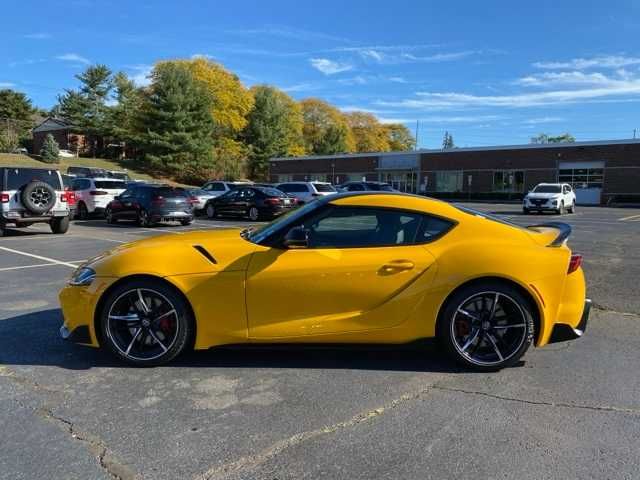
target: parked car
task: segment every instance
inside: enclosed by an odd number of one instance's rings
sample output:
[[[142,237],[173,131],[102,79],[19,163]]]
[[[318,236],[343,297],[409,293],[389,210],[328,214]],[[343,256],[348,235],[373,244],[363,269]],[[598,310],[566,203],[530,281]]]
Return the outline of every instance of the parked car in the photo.
[[[206,182],[201,188],[201,189],[210,193],[214,196],[218,196],[235,189],[241,186],[247,186],[253,184],[250,182],[239,182],[221,181],[214,180]]]
[[[272,218],[287,212],[298,206],[296,200],[279,190],[274,188],[266,187],[252,187],[238,188],[207,201],[205,208],[206,213],[209,218],[214,218],[218,216],[245,216],[254,221],[264,218]]]
[[[297,200],[298,204],[304,204],[324,196],[335,194],[337,191],[330,183],[324,182],[286,182],[275,185],[275,188],[289,194],[294,195]]]
[[[94,178],[98,177],[103,178],[108,178],[110,175],[109,171],[103,168],[92,167],[78,166],[69,166],[67,169],[67,174],[72,175],[77,177]]]
[[[77,208],[77,219],[86,220],[92,214],[103,214],[107,206],[115,197],[123,192],[126,188],[126,184],[124,181],[111,178],[75,178],[72,183],[72,189],[76,196]]]
[[[26,155],[28,154],[28,150],[26,148],[22,147],[18,147],[18,148],[13,149],[11,153],[16,154],[21,154]]]
[[[200,188],[195,188],[187,190],[192,199],[191,201],[193,209],[194,215],[199,215],[204,213],[205,206],[207,201],[218,196],[211,191],[204,190]]]
[[[69,158],[76,157],[76,155],[72,152],[68,150],[64,149],[60,149],[58,155],[60,157]]]
[[[337,190],[346,192],[349,191],[389,191],[391,192],[396,191],[390,184],[385,182],[369,181],[350,181],[337,186]]]
[[[536,211],[540,213],[544,211],[553,211],[561,215],[567,211],[571,213],[575,213],[576,207],[576,196],[571,186],[565,183],[540,183],[524,197],[523,204],[523,213],[528,214],[532,211]]]
[[[112,178],[125,181],[126,182],[132,181],[131,177],[129,175],[126,171],[121,171],[112,170],[108,171],[109,177]]]
[[[581,256],[573,253],[566,243],[572,229],[563,223],[525,228],[485,214],[429,198],[388,192],[348,193],[323,198],[255,230],[219,229],[174,235],[155,241],[142,240],[109,251],[78,268],[60,294],[64,322],[60,330],[62,338],[107,349],[119,359],[137,366],[152,366],[169,362],[189,348],[206,349],[225,344],[254,343],[405,343],[433,337],[451,358],[470,370],[490,371],[517,365],[530,347],[578,339],[587,329],[591,302],[586,298]],[[570,350],[566,351],[566,370],[573,366]]]
[[[68,230],[70,213],[67,201],[67,194],[59,171],[54,169],[14,167],[0,167],[0,236],[3,236],[6,226],[27,227],[34,223],[48,222],[54,234],[63,234]]]
[[[77,200],[75,194],[72,189],[72,183],[75,177],[67,174],[61,174],[62,179],[65,192],[67,192],[67,203],[69,207],[70,213],[70,219],[74,219],[77,212]]]
[[[162,185],[144,184],[140,183],[135,185],[131,185],[122,193],[113,199],[107,206],[105,210],[105,215],[108,223],[114,224],[121,220],[131,220],[136,222],[139,226],[148,227],[161,222],[170,221],[176,221],[188,226],[193,220],[193,212],[188,193],[185,189]]]

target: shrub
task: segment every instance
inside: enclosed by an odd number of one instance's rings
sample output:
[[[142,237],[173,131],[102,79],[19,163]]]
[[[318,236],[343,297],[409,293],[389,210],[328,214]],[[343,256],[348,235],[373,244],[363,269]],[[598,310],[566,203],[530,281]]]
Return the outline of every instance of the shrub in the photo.
[[[47,134],[40,153],[42,161],[49,163],[59,163],[59,145],[51,134]]]

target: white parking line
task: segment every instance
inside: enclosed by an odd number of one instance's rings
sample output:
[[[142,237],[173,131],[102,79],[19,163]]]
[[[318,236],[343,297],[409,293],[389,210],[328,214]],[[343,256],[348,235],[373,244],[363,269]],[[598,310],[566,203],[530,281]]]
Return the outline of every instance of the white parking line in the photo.
[[[627,217],[621,218],[619,218],[618,221],[636,221],[640,220],[640,215],[632,215]],[[634,220],[637,219],[639,220]]]
[[[65,262],[50,258],[21,251],[12,249],[5,247],[0,246],[0,250],[7,251],[7,252],[34,258],[55,264],[62,265],[72,268],[77,268],[77,266],[70,262]]]

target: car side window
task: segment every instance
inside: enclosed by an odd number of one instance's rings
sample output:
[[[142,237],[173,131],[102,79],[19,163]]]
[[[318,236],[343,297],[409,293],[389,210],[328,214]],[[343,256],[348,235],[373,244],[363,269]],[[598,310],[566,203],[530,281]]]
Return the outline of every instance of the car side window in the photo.
[[[119,196],[122,198],[132,197],[134,194],[134,189],[130,189],[132,188],[128,189],[127,189],[122,193]]]
[[[344,248],[406,245],[415,244],[423,215],[418,213],[389,209],[349,207],[333,207],[322,212],[317,216],[304,222],[304,227],[308,230],[309,248]]]
[[[347,190],[350,191],[364,191],[365,189],[363,185],[359,184],[350,184],[352,185],[348,185]]]

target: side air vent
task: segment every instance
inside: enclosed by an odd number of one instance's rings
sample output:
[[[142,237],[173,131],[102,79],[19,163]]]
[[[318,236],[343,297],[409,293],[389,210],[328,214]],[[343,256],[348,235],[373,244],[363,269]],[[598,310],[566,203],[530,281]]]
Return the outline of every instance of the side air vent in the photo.
[[[194,248],[201,254],[210,262],[213,264],[217,264],[217,262],[215,258],[201,245],[193,245]]]

